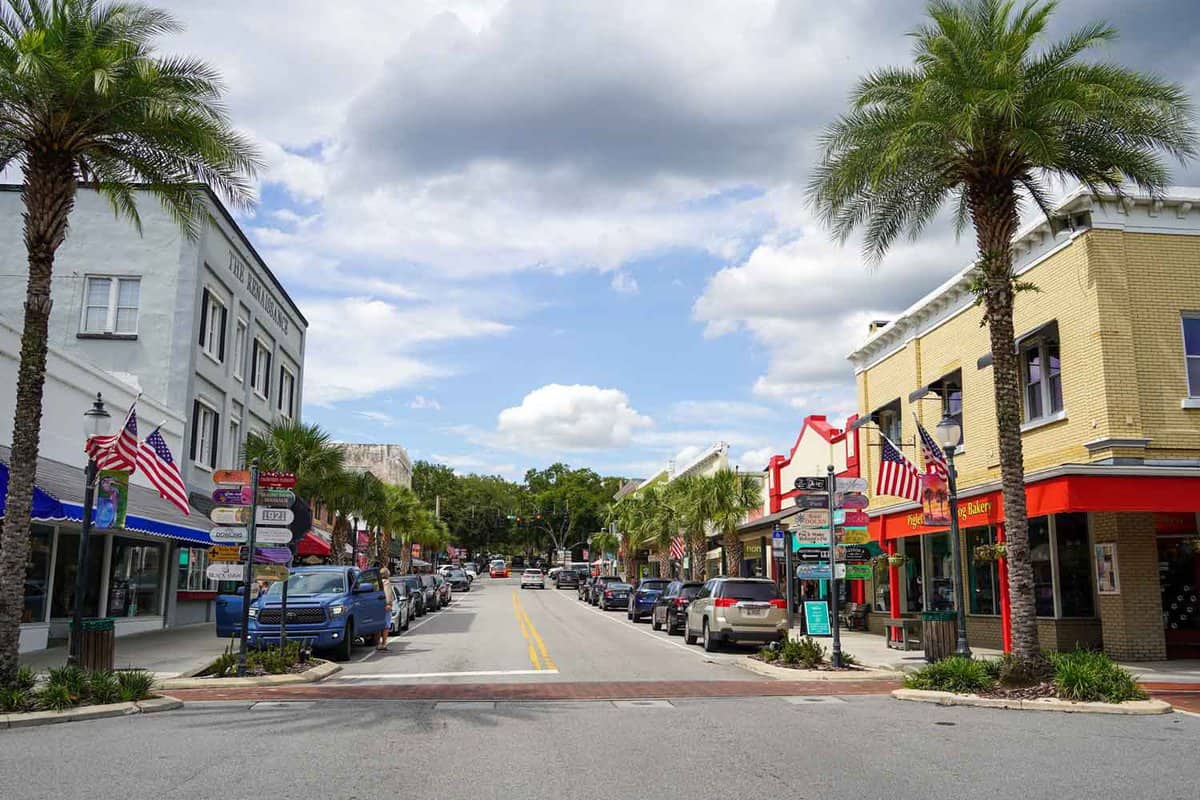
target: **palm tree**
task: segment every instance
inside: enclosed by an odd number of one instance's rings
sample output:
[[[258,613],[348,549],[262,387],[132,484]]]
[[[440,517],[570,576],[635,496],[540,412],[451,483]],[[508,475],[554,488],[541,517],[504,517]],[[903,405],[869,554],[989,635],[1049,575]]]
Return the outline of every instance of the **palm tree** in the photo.
[[[701,576],[707,550],[707,528],[709,521],[705,516],[702,503],[699,499],[703,477],[696,475],[684,475],[668,484],[672,505],[676,508],[678,525],[682,532],[689,555],[689,577],[696,580]]]
[[[345,513],[342,515],[351,517],[367,526],[368,530],[372,530],[383,516],[386,499],[383,482],[370,471],[345,471],[344,493],[342,499]],[[348,529],[349,537],[357,538],[357,530],[353,530],[351,525]],[[357,542],[352,538],[351,546],[352,552],[359,552]],[[344,555],[344,548],[338,555]]]
[[[843,242],[855,229],[864,228],[867,258],[879,261],[900,234],[918,235],[952,197],[959,231],[973,225],[978,253],[973,279],[990,337],[1009,566],[1013,651],[1017,664],[1035,669],[1040,659],[1028,538],[1022,452],[1020,378],[1013,326],[1014,293],[1027,287],[1015,278],[1011,246],[1024,200],[1049,215],[1047,187],[1051,180],[1074,181],[1120,194],[1127,182],[1158,194],[1169,180],[1162,154],[1185,160],[1197,151],[1190,101],[1180,86],[1112,64],[1084,62],[1081,55],[1116,38],[1115,30],[1102,22],[1087,26],[1057,42],[1044,42],[1045,30],[1056,3],[1029,2],[1017,8],[1011,0],[932,0],[927,7],[929,22],[914,33],[914,66],[879,70],[862,79],[850,97],[850,110],[830,125],[822,138],[823,157],[810,184],[810,199]]]
[[[398,536],[402,543],[406,537],[414,528],[417,515],[420,510],[419,501],[414,493],[406,487],[393,484],[384,484],[384,490],[386,501],[383,520],[381,524],[382,533],[378,545],[377,558],[381,564],[387,564],[391,554],[391,539]]]
[[[296,474],[296,494],[310,503],[323,498],[323,492],[342,469],[345,453],[332,442],[331,436],[318,425],[286,420],[280,420],[271,424],[263,434],[253,432],[248,435],[243,448],[246,463],[257,460],[261,469],[289,472]]]
[[[203,183],[213,187],[235,206],[247,207],[252,199],[250,180],[259,165],[253,145],[232,129],[220,101],[222,91],[217,72],[199,60],[158,56],[153,43],[159,35],[180,30],[174,19],[163,11],[126,3],[102,3],[97,0],[8,0],[0,8],[0,169],[21,169],[28,270],[6,513],[0,545],[0,684],[15,675],[35,468],[38,458],[52,278],[56,252],[66,238],[79,181],[87,181],[112,204],[114,211],[140,229],[135,193],[141,188],[158,198],[188,237],[196,238],[208,215]]]
[[[694,501],[699,507],[697,511],[721,535],[727,574],[740,575],[742,561],[743,547],[737,533],[737,527],[743,522],[750,511],[762,506],[762,498],[759,476],[725,468],[717,471],[709,476],[700,476],[696,485]]]

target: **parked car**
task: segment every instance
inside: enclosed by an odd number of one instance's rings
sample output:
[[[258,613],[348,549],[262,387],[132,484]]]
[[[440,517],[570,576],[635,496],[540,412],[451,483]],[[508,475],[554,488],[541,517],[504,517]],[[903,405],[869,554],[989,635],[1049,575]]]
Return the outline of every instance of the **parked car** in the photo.
[[[471,581],[467,573],[462,568],[454,568],[447,573],[446,580],[454,592],[463,592],[470,591]]]
[[[597,606],[602,610],[620,609],[626,607],[633,589],[631,584],[618,581],[613,581],[602,584],[602,588],[598,593]]]
[[[478,575],[477,567],[473,564],[467,564],[463,568],[468,577],[472,582]]]
[[[684,627],[685,642],[692,645],[700,638],[706,651],[716,650],[724,642],[751,642],[764,643],[784,640],[787,635],[786,602],[780,594],[774,582],[766,579],[721,577],[707,581],[688,607]]]
[[[704,585],[698,581],[674,581],[669,584],[658,597],[651,612],[651,622],[654,630],[666,629],[668,634],[672,635],[682,632],[687,608],[691,601]]]
[[[409,591],[407,585],[402,582],[390,581],[392,596],[392,602],[391,621],[389,633],[397,636],[402,630],[406,630],[410,626],[411,612],[409,600]]]
[[[559,566],[554,566],[549,569],[546,573],[547,578],[552,581],[556,581],[558,575],[563,571],[563,567]]]
[[[595,579],[595,576],[588,576],[578,582],[577,591],[577,598],[581,601],[589,601],[591,586]]]
[[[580,583],[580,576],[576,571],[568,569],[564,569],[556,575],[555,583],[556,589],[573,588],[578,588]]]
[[[438,594],[439,607],[447,606],[451,604],[452,594],[452,587],[446,578],[441,575],[435,575],[434,578]]]
[[[435,576],[431,574],[422,574],[420,577],[425,595],[426,611],[436,611],[441,609],[441,601],[440,594]]]
[[[403,582],[407,589],[413,612],[411,617],[415,618],[423,616],[429,610],[426,604],[426,594],[423,582],[420,575],[406,575],[394,580],[394,582]]]
[[[645,616],[649,616],[659,596],[670,582],[668,578],[644,578],[639,581],[634,592],[630,594],[627,612],[627,618],[636,622]]]
[[[589,592],[589,602],[593,605],[598,605],[599,598],[607,586],[614,583],[620,583],[623,581],[617,576],[597,576],[591,584]]]
[[[545,577],[539,569],[525,569],[522,574],[520,585],[521,589],[530,588],[536,588],[545,589]]]
[[[291,568],[287,583],[289,592],[287,619],[288,638],[311,640],[314,649],[332,650],[335,660],[348,660],[356,639],[360,637],[373,644],[377,637],[390,623],[386,608],[386,599],[378,569],[360,570],[339,565]],[[278,581],[256,599],[249,608],[248,642],[255,647],[279,642],[282,616],[282,581]]]

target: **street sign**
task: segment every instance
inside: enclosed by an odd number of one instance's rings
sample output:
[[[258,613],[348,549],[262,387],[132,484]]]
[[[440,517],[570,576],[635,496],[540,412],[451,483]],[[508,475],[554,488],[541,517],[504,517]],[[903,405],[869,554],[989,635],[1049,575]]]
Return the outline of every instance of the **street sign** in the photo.
[[[867,482],[865,478],[857,477],[837,477],[835,483],[836,491],[841,492],[867,492]]]
[[[276,545],[285,545],[290,543],[293,538],[293,533],[289,528],[260,526],[262,527],[256,527],[256,543]]]
[[[811,562],[815,561],[826,562],[829,560],[829,550],[826,545],[825,547],[805,547],[797,550],[796,554],[800,561],[807,562]]]
[[[811,509],[798,514],[793,520],[792,527],[795,529],[828,528],[830,521],[830,515],[828,511],[824,509]]]
[[[806,633],[811,636],[831,636],[830,618],[828,605],[823,601],[804,602],[804,612]]]
[[[220,581],[236,581],[241,582],[244,578],[245,564],[229,562],[219,562],[217,563],[210,563],[206,568],[206,576],[209,580]]]
[[[243,507],[219,507],[212,508],[209,516],[211,521],[219,525],[243,525],[249,522],[250,516],[250,509]]]
[[[264,471],[259,474],[259,482],[258,484],[260,488],[285,488],[290,489],[295,487],[296,483],[296,477],[294,473]]]
[[[248,486],[242,487],[231,487],[219,488],[214,491],[211,496],[214,502],[227,506],[251,506],[251,492]]]
[[[285,526],[290,524],[294,519],[294,514],[290,509],[284,508],[278,508],[258,507],[256,514],[256,522],[258,525],[271,526]]]
[[[866,528],[844,528],[839,531],[837,535],[837,541],[839,544],[864,545],[870,541],[870,537]]]
[[[828,496],[825,494],[799,494],[795,496],[795,505],[802,509],[820,509],[827,508],[828,502]]]
[[[847,562],[862,562],[869,561],[871,557],[868,548],[858,545],[847,545],[838,548],[838,554],[839,560],[843,560]]]
[[[828,545],[828,527],[824,528],[807,528],[793,531],[793,536],[794,548],[801,549],[811,547],[820,547]]]
[[[847,493],[835,495],[835,505],[841,508],[848,509],[865,510],[869,505],[869,499],[866,495],[855,493]]]
[[[841,523],[847,527],[866,527],[869,523],[869,515],[861,511],[848,510],[842,512],[842,519]]]
[[[256,547],[254,556],[253,563],[258,564],[290,564],[292,560],[292,554],[290,549],[286,547]]]
[[[794,479],[794,488],[799,491],[816,492],[828,492],[828,482],[826,476],[801,476]]]
[[[258,496],[258,505],[276,508],[289,508],[294,504],[296,497],[293,491],[289,489],[279,488],[260,488]]]
[[[872,567],[868,564],[849,564],[843,565],[845,569],[845,578],[849,580],[869,580],[872,576]]]
[[[257,564],[253,566],[253,576],[255,581],[263,581],[274,582],[288,578],[288,566],[279,565]]]
[[[236,486],[249,485],[251,481],[251,476],[249,470],[216,470],[213,474],[213,483],[220,486]]]
[[[211,561],[224,562],[236,562],[242,560],[242,548],[237,545],[212,545],[208,551],[208,556]]]
[[[248,541],[248,529],[244,527],[216,527],[211,530],[209,535],[214,542],[227,543],[244,543]]]
[[[785,532],[781,530],[774,530],[772,536],[772,546],[773,554],[777,557],[783,557],[785,550]]]
[[[796,577],[801,580],[829,580],[832,573],[828,562],[805,562],[796,565]]]

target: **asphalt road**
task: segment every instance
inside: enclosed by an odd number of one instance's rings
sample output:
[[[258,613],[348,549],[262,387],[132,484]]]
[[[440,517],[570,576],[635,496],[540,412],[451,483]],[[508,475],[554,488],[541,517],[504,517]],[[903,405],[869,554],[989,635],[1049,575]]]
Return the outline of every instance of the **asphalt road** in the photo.
[[[683,643],[682,637],[652,631],[648,622],[630,623],[622,611],[603,612],[577,600],[575,589],[556,590],[548,581],[546,590],[520,589],[518,579],[477,578],[470,592],[455,594],[451,606],[413,621],[408,632],[391,640],[389,651],[381,654],[365,648],[356,650],[353,660],[329,684],[585,681],[764,680],[731,664],[752,649],[713,654]]]

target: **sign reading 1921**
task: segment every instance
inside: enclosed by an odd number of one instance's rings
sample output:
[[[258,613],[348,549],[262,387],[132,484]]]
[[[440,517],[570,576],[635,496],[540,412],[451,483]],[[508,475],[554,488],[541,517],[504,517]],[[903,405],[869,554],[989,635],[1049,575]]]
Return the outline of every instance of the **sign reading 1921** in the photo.
[[[801,476],[794,479],[794,488],[799,491],[816,492],[828,492],[828,483],[827,476]]]

